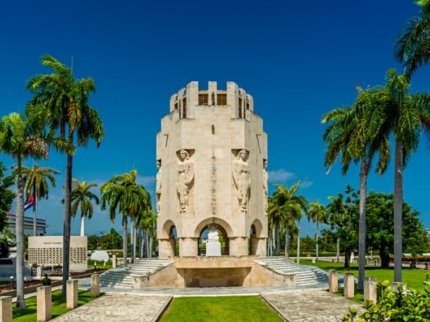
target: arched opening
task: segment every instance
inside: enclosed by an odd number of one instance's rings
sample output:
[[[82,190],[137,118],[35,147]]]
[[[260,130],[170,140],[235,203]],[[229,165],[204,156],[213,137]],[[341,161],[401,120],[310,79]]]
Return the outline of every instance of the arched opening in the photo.
[[[179,243],[177,242],[178,238],[178,233],[175,225],[172,220],[167,220],[163,225],[158,238],[159,243],[158,248],[158,258],[168,258],[180,255],[179,254]]]
[[[248,247],[249,245],[249,254],[252,255],[257,255],[261,256],[261,255],[265,256],[266,255],[266,251],[265,238],[262,238],[263,228],[263,226],[260,220],[256,219],[252,222],[252,223],[250,227],[249,234],[249,239],[248,237],[249,242]]]
[[[219,256],[217,255],[213,255],[209,250],[207,246],[211,239],[210,234],[210,230],[215,235],[220,244],[220,255],[227,256],[229,255],[229,240],[228,235],[225,228],[218,224],[212,223],[203,227],[200,231],[198,241],[198,252],[199,256]]]

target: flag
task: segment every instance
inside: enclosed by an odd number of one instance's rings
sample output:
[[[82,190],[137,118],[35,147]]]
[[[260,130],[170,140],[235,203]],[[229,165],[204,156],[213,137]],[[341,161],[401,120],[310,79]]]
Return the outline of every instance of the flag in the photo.
[[[34,194],[31,194],[28,199],[26,203],[24,205],[24,211],[34,206]]]

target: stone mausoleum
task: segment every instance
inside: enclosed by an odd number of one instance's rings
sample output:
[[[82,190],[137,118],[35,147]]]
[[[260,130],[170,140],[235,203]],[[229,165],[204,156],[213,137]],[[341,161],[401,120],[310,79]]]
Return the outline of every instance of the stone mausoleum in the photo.
[[[157,165],[158,169],[156,189],[158,220],[159,258],[199,256],[203,255],[212,256],[227,255],[231,256],[266,255],[266,244],[268,232],[267,206],[267,135],[263,130],[263,120],[254,111],[253,98],[233,82],[227,82],[227,89],[218,89],[216,82],[209,82],[207,89],[200,89],[198,82],[192,82],[170,98],[170,113],[161,119],[161,130],[157,135]],[[199,244],[202,240],[205,231],[207,231],[207,254],[199,253]],[[223,243],[222,255],[218,246],[220,239]]]

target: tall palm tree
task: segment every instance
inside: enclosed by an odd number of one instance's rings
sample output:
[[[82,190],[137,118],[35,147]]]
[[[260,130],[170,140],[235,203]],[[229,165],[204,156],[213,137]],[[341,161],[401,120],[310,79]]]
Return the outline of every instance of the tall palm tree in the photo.
[[[390,69],[387,73],[385,86],[377,91],[369,94],[370,100],[374,102],[380,116],[380,126],[385,128],[386,135],[392,134],[395,141],[394,190],[394,282],[402,282],[402,216],[404,167],[408,159],[418,147],[421,134],[424,130],[429,139],[430,125],[430,95],[426,93],[420,93],[413,95],[409,94],[410,82],[410,78],[408,74],[398,75],[395,69]]]
[[[300,180],[292,185],[289,189],[281,184],[274,184],[278,191],[275,191],[272,197],[272,201],[273,205],[271,209],[269,209],[269,217],[272,210],[273,211],[278,214],[282,225],[284,225],[285,231],[285,247],[284,249],[286,258],[289,258],[289,238],[290,232],[289,227],[293,224],[295,220],[300,220],[302,212],[306,212],[307,205],[307,201],[304,196],[298,195],[296,193],[300,185]]]
[[[284,220],[284,214],[280,211],[280,207],[277,202],[273,195],[268,199],[268,210],[269,232],[269,243],[268,248],[271,256],[279,256],[280,250],[280,234],[282,223]]]
[[[313,223],[316,223],[316,259],[317,261],[319,256],[318,252],[319,228],[319,223],[325,223],[326,221],[326,211],[325,206],[321,204],[317,201],[316,201],[308,205],[308,211],[307,213],[309,222],[311,219]]]
[[[22,118],[20,114],[12,113],[0,119],[0,152],[11,155],[16,161],[17,167],[17,199],[16,222],[16,245],[17,251],[16,255],[17,307],[21,308],[25,308],[24,295],[24,228],[23,224],[24,214],[24,182],[22,170],[22,163],[25,158],[30,158],[39,159],[43,158],[47,159],[48,155],[48,147],[44,139],[40,137],[40,127],[32,125],[39,125],[40,120],[33,116],[26,115]]]
[[[109,207],[110,220],[115,221],[116,213],[118,212],[123,214],[122,224],[123,226],[123,248],[124,266],[127,266],[127,217],[130,217],[131,221],[139,214],[148,209],[148,204],[150,204],[150,196],[143,186],[136,184],[137,170],[133,170],[130,173],[115,176],[99,188],[102,195],[101,202],[101,209],[104,210]],[[132,240],[132,261],[134,260],[133,249],[135,246]],[[133,236],[134,232],[131,228],[131,236]]]
[[[328,172],[339,156],[341,156],[342,168],[342,173],[345,175],[349,168],[351,162],[357,163],[360,162],[360,195],[359,244],[359,275],[357,288],[360,290],[364,289],[365,264],[366,244],[366,210],[367,180],[374,156],[379,152],[379,160],[377,166],[376,171],[381,174],[385,171],[388,165],[390,156],[390,147],[389,142],[386,136],[387,126],[381,126],[382,115],[378,114],[378,101],[374,99],[373,94],[376,91],[372,88],[365,91],[358,85],[358,96],[354,104],[353,108],[338,108],[331,111],[323,116],[322,121],[328,125],[322,139],[327,143],[325,162]]]
[[[49,187],[48,183],[49,181],[54,189],[56,186],[56,180],[54,175],[60,173],[59,171],[53,168],[47,167],[39,167],[36,163],[30,168],[22,166],[22,173],[25,179],[25,185],[24,189],[27,196],[34,194],[33,217],[33,236],[37,236],[37,225],[36,220],[37,208],[37,204],[36,200],[40,200],[43,198],[48,199],[49,195]]]
[[[42,65],[51,69],[53,73],[32,76],[27,82],[27,88],[34,94],[32,99],[30,105],[50,112],[47,118],[48,126],[51,132],[59,131],[61,138],[65,139],[70,144],[74,144],[76,139],[78,146],[87,146],[90,139],[95,141],[99,147],[104,135],[103,125],[100,117],[96,110],[89,105],[88,98],[89,94],[95,92],[95,85],[92,78],[75,80],[71,69],[51,56],[46,55],[41,58]],[[63,273],[62,296],[66,296],[67,281],[69,274],[71,215],[72,173],[73,153],[67,153],[65,180],[63,245]]]
[[[430,1],[426,0],[414,1],[421,6],[420,16],[410,18],[407,22],[407,25],[395,42],[395,56],[399,62],[404,64],[406,74],[411,75],[421,66],[428,64],[430,57],[430,52],[428,48],[430,47]]]
[[[137,225],[143,233],[143,238],[141,239],[140,246],[141,251],[140,252],[142,258],[144,250],[147,258],[152,257],[152,251],[153,235],[156,230],[156,226],[157,218],[153,210],[149,209],[143,212],[141,216],[136,220]]]
[[[92,201],[94,200],[97,206],[100,203],[99,198],[95,194],[90,191],[92,187],[96,187],[99,185],[95,183],[88,183],[85,181],[79,182],[77,179],[73,178],[72,181],[75,185],[72,191],[72,198],[71,196],[72,205],[71,206],[72,216],[75,217],[80,207],[81,219],[81,223],[80,236],[85,236],[85,217],[91,219],[93,215],[94,211]]]

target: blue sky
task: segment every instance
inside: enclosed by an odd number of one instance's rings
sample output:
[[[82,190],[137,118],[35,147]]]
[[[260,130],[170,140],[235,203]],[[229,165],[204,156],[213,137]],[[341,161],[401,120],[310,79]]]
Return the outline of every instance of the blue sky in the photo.
[[[50,72],[40,65],[40,56],[49,54],[70,66],[72,61],[76,78],[93,77],[98,91],[89,100],[102,116],[106,134],[99,150],[92,144],[77,151],[74,160],[74,178],[102,184],[115,175],[137,168],[140,182],[153,193],[155,180],[155,137],[160,128],[160,119],[169,112],[169,97],[191,81],[197,81],[204,90],[208,81],[218,81],[218,88],[226,88],[226,81],[233,81],[254,97],[255,112],[263,118],[265,130],[268,134],[270,187],[273,192],[273,183],[290,185],[299,180],[303,181],[300,191],[309,201],[327,202],[327,197],[343,191],[347,182],[358,188],[358,170],[352,166],[347,176],[342,176],[339,165],[334,166],[328,176],[323,165],[325,147],[322,138],[324,127],[320,122],[322,114],[336,107],[349,106],[356,97],[355,83],[360,83],[363,87],[383,84],[386,71],[394,67],[401,73],[401,66],[393,59],[393,43],[410,17],[418,14],[419,8],[410,0],[316,1],[289,1],[285,0],[247,1],[219,0],[215,2],[191,0],[179,1],[73,1],[5,1],[0,4],[0,25],[2,44],[0,52],[0,116],[23,110],[31,95],[25,89],[25,82],[31,75]],[[430,178],[430,154],[424,137],[419,151],[412,156],[405,172],[405,200],[420,212],[425,226],[430,228],[430,206],[427,201]],[[52,151],[49,160],[37,164],[53,167],[61,171],[56,189],[51,189],[49,200],[40,200],[38,215],[49,220],[48,234],[57,235],[62,233],[63,210],[62,206],[65,157]],[[86,234],[106,233],[112,226],[120,230],[119,219],[112,225],[107,214],[97,210],[92,220],[86,223]],[[393,170],[391,166],[384,176],[370,175],[368,190],[393,192]],[[425,66],[412,79],[412,92],[430,90],[430,70]],[[302,234],[314,234],[314,226],[303,224]],[[72,221],[72,234],[79,234],[79,220]],[[9,166],[13,162],[6,156],[0,154],[0,160]]]

